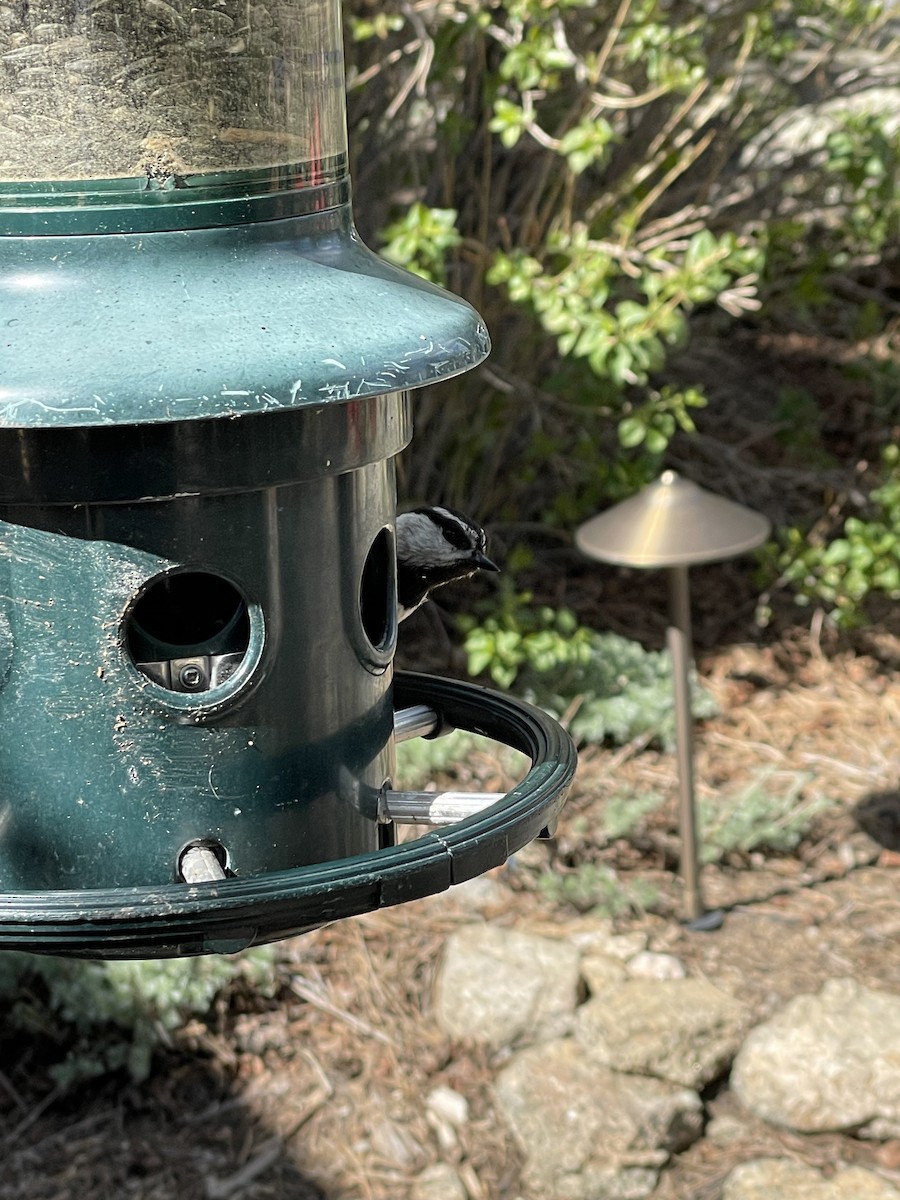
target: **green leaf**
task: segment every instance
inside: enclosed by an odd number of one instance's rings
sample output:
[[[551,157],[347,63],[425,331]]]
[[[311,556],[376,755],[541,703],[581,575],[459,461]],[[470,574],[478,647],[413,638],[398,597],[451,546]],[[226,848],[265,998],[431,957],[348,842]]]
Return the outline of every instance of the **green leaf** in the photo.
[[[671,435],[667,436],[665,432],[659,428],[651,428],[647,430],[646,443],[647,448],[651,453],[658,454],[662,454],[666,449],[670,440]]]
[[[684,264],[686,269],[695,269],[710,259],[716,254],[718,247],[716,239],[711,230],[705,229],[693,235],[690,240],[684,256]]]
[[[619,422],[617,429],[619,443],[626,449],[634,448],[644,442],[648,432],[646,424],[641,418],[635,416],[626,418]]]

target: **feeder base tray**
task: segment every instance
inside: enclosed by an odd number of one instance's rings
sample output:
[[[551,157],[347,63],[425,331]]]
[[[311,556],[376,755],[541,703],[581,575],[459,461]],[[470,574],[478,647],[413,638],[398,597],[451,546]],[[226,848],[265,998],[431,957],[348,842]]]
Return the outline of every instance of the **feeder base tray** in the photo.
[[[0,949],[104,959],[157,958],[231,952],[309,931],[325,923],[434,894],[493,869],[545,830],[552,830],[574,776],[577,757],[571,739],[556,721],[529,704],[475,685],[414,673],[397,673],[394,682],[394,703],[398,711],[423,705],[437,713],[441,724],[478,733],[521,751],[531,759],[532,767],[518,786],[485,809],[413,841],[345,859],[241,878],[161,886],[0,894]]]

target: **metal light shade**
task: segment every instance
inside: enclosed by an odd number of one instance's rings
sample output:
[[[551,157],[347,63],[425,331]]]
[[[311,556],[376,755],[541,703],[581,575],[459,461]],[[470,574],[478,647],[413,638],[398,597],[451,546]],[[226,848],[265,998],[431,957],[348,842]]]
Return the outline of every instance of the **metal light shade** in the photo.
[[[590,558],[621,565],[647,568],[697,564],[730,558],[753,548],[765,540],[771,524],[763,515],[707,491],[669,470],[634,496],[586,522],[576,532],[576,544]]]
[[[713,929],[721,920],[721,913],[705,914],[699,880],[698,827],[693,780],[690,679],[692,648],[688,568],[692,565],[730,558],[758,546],[767,536],[771,525],[764,516],[703,489],[669,470],[636,495],[584,523],[576,532],[576,544],[585,555],[596,560],[633,567],[667,568],[670,610],[667,643],[672,662],[679,780],[679,821],[682,850],[681,863],[687,920],[696,928]]]

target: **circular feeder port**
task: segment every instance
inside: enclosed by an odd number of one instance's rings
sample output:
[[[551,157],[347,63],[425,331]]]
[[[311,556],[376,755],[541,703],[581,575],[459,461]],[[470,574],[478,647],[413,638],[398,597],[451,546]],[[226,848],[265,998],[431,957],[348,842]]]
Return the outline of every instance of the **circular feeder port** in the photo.
[[[251,637],[250,607],[237,588],[229,581],[213,573],[194,571],[184,571],[165,574],[150,582],[141,594],[126,617],[125,642],[132,661],[144,675],[167,690],[183,693],[202,693],[224,684],[234,675],[246,657]]]
[[[390,659],[396,639],[396,584],[395,580],[393,535],[388,528],[382,528],[376,536],[368,552],[361,575],[359,594],[359,610],[362,627],[371,650],[378,656],[377,661],[379,666]]]

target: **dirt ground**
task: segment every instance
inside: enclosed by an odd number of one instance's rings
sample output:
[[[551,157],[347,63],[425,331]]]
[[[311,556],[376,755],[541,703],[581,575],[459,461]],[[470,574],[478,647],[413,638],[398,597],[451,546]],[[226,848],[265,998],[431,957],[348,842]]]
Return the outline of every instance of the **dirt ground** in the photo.
[[[404,1200],[420,1171],[438,1160],[455,1166],[471,1200],[531,1200],[519,1181],[521,1158],[492,1101],[491,1078],[508,1055],[450,1041],[437,1027],[432,1010],[433,983],[444,939],[459,924],[483,917],[561,936],[599,918],[550,901],[540,887],[541,876],[591,860],[617,869],[621,880],[651,882],[658,895],[651,912],[630,910],[614,917],[618,931],[644,930],[650,947],[679,955],[691,974],[706,976],[738,995],[763,1017],[794,993],[818,989],[829,976],[850,976],[871,986],[900,989],[900,688],[898,640],[884,629],[862,646],[825,648],[803,637],[773,645],[734,644],[699,654],[700,673],[719,701],[720,715],[697,730],[696,772],[700,797],[740,788],[766,768],[768,781],[804,775],[804,798],[814,792],[829,803],[792,853],[736,855],[703,873],[706,901],[726,911],[716,932],[693,932],[681,925],[674,801],[677,780],[674,756],[642,745],[586,752],[555,841],[535,844],[491,876],[489,887],[468,888],[329,927],[282,945],[292,983],[272,1002],[236,991],[213,1014],[181,1031],[142,1086],[114,1078],[61,1095],[47,1081],[39,1036],[8,1051],[0,1070],[0,1200],[97,1200],[131,1196],[143,1200],[305,1200]],[[722,1079],[703,1095],[717,1130],[732,1128],[730,1136],[706,1137],[665,1167],[657,1193],[661,1200],[716,1200],[729,1169],[740,1160],[771,1152],[822,1165],[841,1159],[866,1164],[900,1183],[900,1143],[873,1143],[836,1135],[805,1137],[769,1129],[742,1112]],[[611,788],[660,791],[668,801],[631,841],[603,839],[603,806]],[[429,1117],[424,1097],[441,1084],[467,1097],[469,1119],[458,1129]],[[473,756],[460,771],[466,787],[503,783],[490,756]]]

